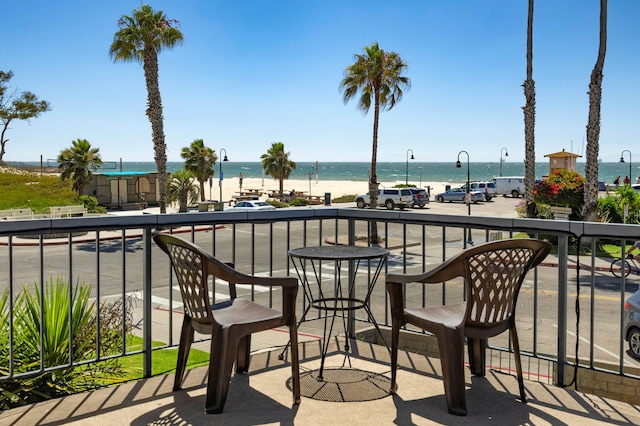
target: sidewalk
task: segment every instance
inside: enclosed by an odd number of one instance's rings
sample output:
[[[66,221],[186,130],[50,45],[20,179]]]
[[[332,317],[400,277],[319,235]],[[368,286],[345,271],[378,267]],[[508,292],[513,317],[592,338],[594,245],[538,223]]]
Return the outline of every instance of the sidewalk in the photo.
[[[339,377],[351,377],[355,374],[372,375],[387,383],[389,375],[389,356],[384,347],[353,339],[350,369],[336,371],[336,382],[327,375],[321,387],[334,387],[340,390],[340,402],[323,397],[311,373],[319,366],[320,341],[300,343],[302,399],[300,406],[293,406],[290,388],[291,369],[288,362],[278,360],[279,351],[264,351],[253,354],[249,374],[233,375],[224,413],[216,415],[204,414],[207,374],[207,367],[201,367],[188,371],[182,391],[172,392],[173,375],[164,375],[0,412],[0,424],[16,426],[29,425],[172,425],[176,424],[195,425],[327,425],[331,424],[368,425],[440,425],[444,424],[503,425],[531,424],[542,425],[569,425],[640,424],[640,410],[637,406],[524,379],[528,404],[519,403],[516,377],[488,370],[485,378],[472,377],[466,368],[468,416],[456,417],[447,413],[439,361],[418,354],[399,352],[398,390],[396,395],[387,395],[387,388],[378,388],[378,393],[371,394],[370,382],[363,378],[352,382],[344,381]],[[340,366],[344,358],[333,340],[326,363],[327,366]],[[268,333],[279,340],[278,331]]]

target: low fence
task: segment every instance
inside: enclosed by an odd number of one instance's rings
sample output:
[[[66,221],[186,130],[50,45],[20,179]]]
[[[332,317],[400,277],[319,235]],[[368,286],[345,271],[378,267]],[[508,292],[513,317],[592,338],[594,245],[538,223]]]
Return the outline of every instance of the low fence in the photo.
[[[92,284],[92,296],[98,305],[106,300],[125,299],[133,294],[140,295],[139,326],[143,340],[144,376],[151,376],[152,340],[161,340],[164,347],[176,345],[181,322],[173,317],[180,314],[180,301],[167,259],[151,241],[153,232],[178,232],[223,259],[234,262],[238,270],[249,274],[296,275],[287,253],[291,248],[327,244],[367,244],[374,223],[391,253],[384,271],[417,272],[426,271],[471,244],[523,234],[553,240],[557,248],[542,266],[531,272],[523,287],[518,307],[518,322],[521,350],[529,359],[530,378],[554,377],[558,385],[569,384],[574,365],[588,370],[636,379],[636,363],[625,350],[623,306],[627,297],[638,288],[638,276],[616,278],[608,271],[612,260],[597,255],[598,246],[605,241],[622,244],[622,257],[628,240],[640,240],[640,227],[630,225],[427,214],[420,212],[327,208],[300,209],[257,212],[197,212],[186,214],[143,215],[0,221],[0,291],[7,289],[10,299],[14,300],[26,283],[42,289],[51,276],[63,276],[67,283],[87,282]],[[423,305],[461,300],[461,285],[444,284],[422,289],[422,293],[412,295],[411,302]],[[371,309],[380,325],[390,326],[389,310],[383,285],[379,282],[371,299]],[[510,344],[507,338],[490,341],[496,355],[489,360],[507,370],[512,367],[509,355]],[[8,373],[0,376],[0,380],[74,364],[45,367],[43,362],[28,373],[15,373],[12,368],[16,348],[12,346],[12,329],[9,325]],[[246,288],[245,296],[268,303],[278,299],[258,288]],[[166,317],[161,329],[154,328],[154,315]],[[95,358],[86,362],[102,359],[98,335]],[[117,356],[135,353],[125,345]],[[212,283],[213,298],[224,298]],[[365,270],[358,280],[371,279]],[[52,235],[67,237],[52,240],[44,237]],[[37,236],[35,240],[24,240],[23,236]],[[165,306],[162,311],[152,309],[155,305]],[[544,366],[542,361],[551,363],[553,367]],[[13,313],[9,311],[10,325]]]

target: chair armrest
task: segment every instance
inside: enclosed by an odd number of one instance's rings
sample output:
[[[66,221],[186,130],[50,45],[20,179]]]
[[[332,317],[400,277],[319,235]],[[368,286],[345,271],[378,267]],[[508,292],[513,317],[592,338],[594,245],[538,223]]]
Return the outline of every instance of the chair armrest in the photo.
[[[390,284],[397,283],[395,284],[418,283],[440,283],[448,281],[455,278],[463,276],[464,272],[464,264],[462,260],[459,256],[457,256],[448,260],[429,271],[425,273],[417,274],[391,273],[387,274],[386,278],[386,282]]]
[[[286,322],[290,326],[296,324],[295,316],[296,310],[296,302],[299,285],[298,279],[294,277],[261,277],[245,275],[236,271],[235,272],[239,275],[244,275],[244,279],[236,283],[241,284],[247,284],[271,287],[282,287],[282,312]]]
[[[232,268],[229,263],[218,262],[214,257],[206,256],[205,258],[209,264],[209,273],[213,273],[218,278],[228,282],[235,290],[235,284],[241,284],[258,285],[266,287],[282,287],[282,312],[288,324],[295,324],[295,317],[296,301],[299,285],[298,279],[294,277],[265,277],[249,275],[240,272]]]

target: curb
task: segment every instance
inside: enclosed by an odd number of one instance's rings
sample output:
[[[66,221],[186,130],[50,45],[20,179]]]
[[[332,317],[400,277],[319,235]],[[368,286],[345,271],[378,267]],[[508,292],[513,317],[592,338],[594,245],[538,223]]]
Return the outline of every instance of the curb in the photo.
[[[34,242],[29,241],[13,242],[11,246],[18,247],[39,246],[39,240],[35,240]],[[43,246],[64,245],[68,245],[68,238],[63,241],[59,239],[52,239],[50,242],[45,239],[43,242]],[[72,243],[82,243],[95,242],[96,239],[83,236],[82,237],[72,238]],[[120,236],[108,236],[99,238],[99,241],[107,241],[120,240],[124,237]],[[128,234],[124,236],[125,239],[140,238],[144,235],[141,233],[135,233],[133,234]],[[197,227],[193,230],[198,232],[211,230],[213,226],[208,226],[204,227]],[[174,234],[178,234],[191,232],[191,229],[182,230],[178,229],[173,232]],[[0,246],[8,246],[8,242],[0,241]],[[223,225],[219,225],[214,228],[217,229],[221,229],[225,227]]]

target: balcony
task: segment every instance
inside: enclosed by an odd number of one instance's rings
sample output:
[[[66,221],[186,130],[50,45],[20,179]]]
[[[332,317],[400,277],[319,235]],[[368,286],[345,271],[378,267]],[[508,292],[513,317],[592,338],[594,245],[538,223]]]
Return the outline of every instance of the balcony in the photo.
[[[62,275],[69,282],[92,283],[93,297],[97,302],[133,296],[139,298],[135,314],[139,335],[143,338],[144,380],[7,411],[0,418],[13,424],[59,423],[65,421],[97,421],[102,424],[168,422],[182,420],[196,424],[211,420],[202,413],[206,376],[204,367],[190,371],[183,392],[171,393],[171,377],[150,375],[154,351],[177,345],[181,320],[179,293],[175,291],[166,257],[152,243],[151,234],[158,231],[179,233],[223,259],[233,261],[238,269],[248,274],[296,275],[286,251],[295,247],[332,244],[366,244],[369,222],[376,220],[384,246],[392,252],[385,270],[420,272],[431,268],[467,246],[470,231],[473,243],[524,233],[537,237],[557,239],[558,250],[528,277],[518,303],[518,324],[529,404],[518,404],[514,399],[518,392],[507,338],[491,340],[487,380],[467,376],[468,420],[481,423],[520,423],[537,421],[574,423],[594,416],[604,422],[640,422],[639,410],[628,403],[639,404],[637,363],[627,353],[621,334],[623,301],[638,288],[638,276],[615,278],[609,272],[610,260],[589,255],[568,255],[576,241],[593,253],[600,240],[639,240],[638,226],[436,214],[327,208],[304,209],[255,213],[223,212],[13,221],[0,222],[0,290],[11,289],[13,298],[25,283],[40,285],[51,276]],[[214,421],[231,424],[283,423],[346,422],[356,423],[373,415],[383,423],[453,422],[446,410],[438,361],[431,358],[429,336],[406,329],[406,351],[401,358],[398,395],[344,404],[304,398],[300,406],[292,409],[286,384],[288,368],[272,349],[283,346],[281,333],[271,332],[254,341],[252,367],[248,376],[234,377],[225,412]],[[369,322],[355,315],[352,366],[385,374],[389,371],[387,349],[368,338]],[[313,315],[300,327],[302,367],[310,370],[317,363],[322,321]],[[431,304],[460,299],[462,286],[431,286],[415,296],[415,303]],[[383,284],[376,285],[370,308],[383,328],[391,323]],[[250,287],[244,295],[269,304],[273,295]],[[343,357],[336,346],[328,355],[336,362]],[[370,278],[366,269],[356,279],[365,282]],[[577,392],[573,390],[573,373],[577,364]],[[151,349],[151,341],[162,341],[166,345]],[[304,309],[304,299],[299,297],[300,310]],[[214,298],[226,297],[214,291]],[[121,354],[131,353],[125,346]]]

